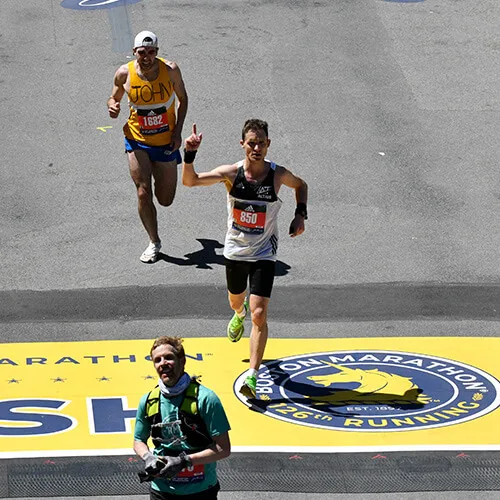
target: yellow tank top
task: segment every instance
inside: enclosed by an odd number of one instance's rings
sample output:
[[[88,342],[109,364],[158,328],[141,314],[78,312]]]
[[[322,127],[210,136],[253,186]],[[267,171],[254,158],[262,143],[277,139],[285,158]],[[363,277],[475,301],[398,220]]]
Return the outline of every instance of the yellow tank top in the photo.
[[[134,60],[127,64],[130,77],[130,89],[128,93],[128,98],[130,113],[128,120],[123,129],[127,138],[144,143],[150,146],[164,146],[170,144],[173,129],[176,123],[175,92],[169,76],[166,63],[163,59],[158,58],[159,66],[158,77],[153,81],[142,80],[135,69]]]

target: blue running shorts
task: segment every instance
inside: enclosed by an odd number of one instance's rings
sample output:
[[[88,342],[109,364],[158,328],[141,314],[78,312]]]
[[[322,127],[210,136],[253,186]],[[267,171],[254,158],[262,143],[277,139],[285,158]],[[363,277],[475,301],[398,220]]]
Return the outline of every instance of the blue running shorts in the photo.
[[[149,146],[134,140],[129,139],[125,137],[124,139],[125,145],[125,151],[130,152],[134,150],[142,150],[147,152],[151,160],[157,162],[169,162],[176,161],[177,164],[182,164],[182,159],[179,150],[173,151],[173,152],[169,149],[169,145],[163,146]]]

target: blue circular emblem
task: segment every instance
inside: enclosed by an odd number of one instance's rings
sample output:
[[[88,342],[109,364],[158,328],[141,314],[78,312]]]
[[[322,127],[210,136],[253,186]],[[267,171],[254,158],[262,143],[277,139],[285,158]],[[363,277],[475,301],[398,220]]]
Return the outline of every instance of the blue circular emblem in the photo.
[[[420,354],[391,351],[341,351],[299,355],[271,361],[261,366],[257,378],[257,398],[249,402],[238,392],[247,372],[240,375],[234,385],[234,392],[242,402],[271,417],[306,426],[346,431],[369,432],[407,431],[427,429],[457,424],[481,417],[500,406],[500,382],[487,373],[477,368],[457,361]]]
[[[60,5],[65,8],[77,10],[86,10],[103,9],[107,9],[137,3],[142,0],[63,0]]]

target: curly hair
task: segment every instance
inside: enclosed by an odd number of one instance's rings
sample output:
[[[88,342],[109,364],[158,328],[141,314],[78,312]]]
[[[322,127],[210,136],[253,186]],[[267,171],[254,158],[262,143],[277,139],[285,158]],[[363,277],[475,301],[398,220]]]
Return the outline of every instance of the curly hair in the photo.
[[[173,349],[176,355],[180,358],[185,358],[185,353],[184,348],[182,344],[184,340],[180,337],[176,337],[162,336],[155,340],[151,348],[150,353],[151,358],[154,350],[158,347],[162,345],[170,345]]]

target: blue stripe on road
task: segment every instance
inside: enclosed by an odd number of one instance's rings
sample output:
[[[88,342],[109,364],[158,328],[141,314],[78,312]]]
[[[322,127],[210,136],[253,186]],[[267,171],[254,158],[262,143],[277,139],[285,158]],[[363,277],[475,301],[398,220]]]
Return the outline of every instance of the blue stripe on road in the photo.
[[[60,5],[65,8],[77,10],[87,10],[104,9],[108,9],[126,5],[133,4],[140,2],[142,0],[63,0]]]

